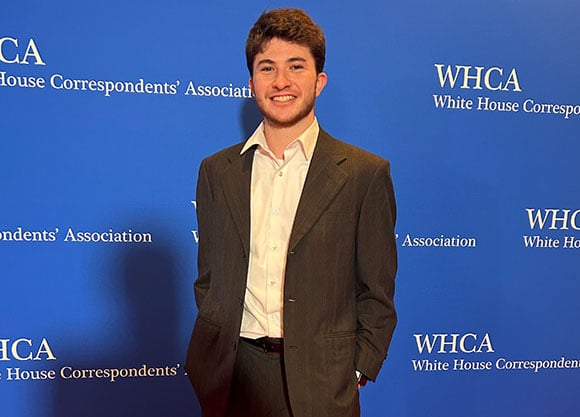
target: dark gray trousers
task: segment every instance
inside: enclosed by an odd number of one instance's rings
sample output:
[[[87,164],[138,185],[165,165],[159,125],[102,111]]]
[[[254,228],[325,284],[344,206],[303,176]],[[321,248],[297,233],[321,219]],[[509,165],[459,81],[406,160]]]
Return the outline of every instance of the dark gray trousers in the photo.
[[[288,398],[282,353],[265,353],[261,348],[240,340],[237,354],[233,380],[226,417],[292,417]]]

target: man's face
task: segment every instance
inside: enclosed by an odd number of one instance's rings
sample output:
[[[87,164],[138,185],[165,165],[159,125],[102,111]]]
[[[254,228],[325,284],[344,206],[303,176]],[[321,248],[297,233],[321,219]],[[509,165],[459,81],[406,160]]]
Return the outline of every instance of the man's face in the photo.
[[[258,108],[263,115],[266,123],[275,128],[291,127],[301,123],[310,124],[314,117],[314,107],[315,99],[320,93],[326,84],[326,73],[317,74],[314,59],[308,47],[293,43],[277,38],[272,38],[266,45],[263,51],[256,55],[253,66],[253,76],[250,80],[250,86],[254,94]]]

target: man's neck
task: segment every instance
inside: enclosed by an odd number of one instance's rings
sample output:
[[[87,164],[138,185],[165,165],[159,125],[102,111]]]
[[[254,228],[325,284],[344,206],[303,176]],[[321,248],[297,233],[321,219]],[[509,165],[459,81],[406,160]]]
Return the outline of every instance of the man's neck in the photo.
[[[314,115],[311,117],[305,118],[291,126],[278,126],[270,124],[265,119],[264,124],[264,134],[268,145],[273,154],[279,159],[283,159],[284,151],[288,145],[308,129],[314,121]]]

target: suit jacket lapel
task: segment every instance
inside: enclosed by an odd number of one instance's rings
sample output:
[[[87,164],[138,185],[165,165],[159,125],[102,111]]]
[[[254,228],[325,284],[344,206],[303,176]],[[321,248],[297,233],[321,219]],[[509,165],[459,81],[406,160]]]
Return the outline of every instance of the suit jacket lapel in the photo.
[[[229,163],[221,178],[221,182],[226,202],[229,208],[237,228],[246,256],[249,256],[250,236],[250,206],[252,165],[255,148],[251,148],[242,155],[239,154],[241,147],[237,147],[235,152],[227,156]]]
[[[300,199],[295,218],[289,245],[289,251],[293,250],[315,223],[345,183],[348,175],[339,165],[346,157],[338,142],[321,129]]]

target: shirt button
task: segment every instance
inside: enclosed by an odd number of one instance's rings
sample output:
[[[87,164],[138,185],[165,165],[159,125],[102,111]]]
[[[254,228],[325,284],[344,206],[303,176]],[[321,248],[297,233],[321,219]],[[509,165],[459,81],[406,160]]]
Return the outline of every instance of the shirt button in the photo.
[[[280,211],[280,210],[279,208],[275,208],[273,211],[273,212],[275,215],[279,215]]]
[[[278,174],[279,177],[282,177],[283,175],[283,171],[280,171]]]

